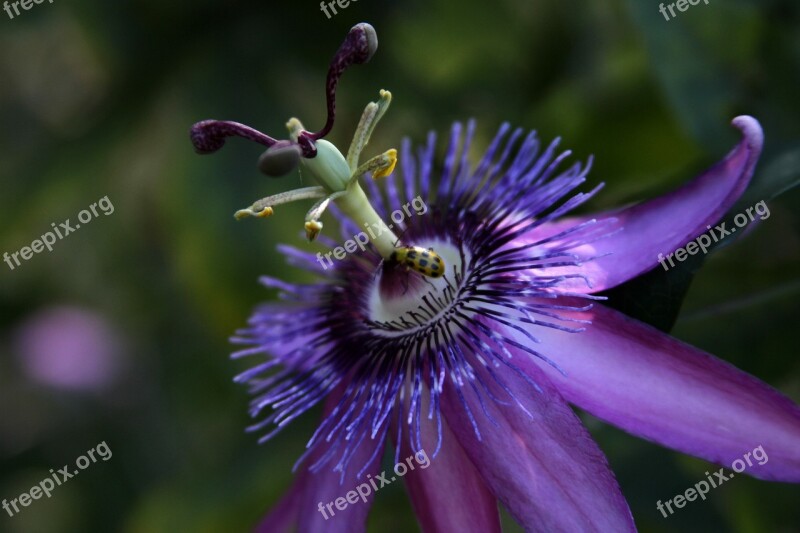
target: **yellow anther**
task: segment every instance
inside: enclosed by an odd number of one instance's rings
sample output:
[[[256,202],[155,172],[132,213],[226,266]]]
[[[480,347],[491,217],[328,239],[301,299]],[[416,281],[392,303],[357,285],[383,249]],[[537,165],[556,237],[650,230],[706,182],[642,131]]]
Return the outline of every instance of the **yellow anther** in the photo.
[[[391,174],[396,166],[397,160],[397,152],[394,148],[386,151],[383,155],[385,157],[389,160],[373,173],[373,179],[377,179],[385,177]]]
[[[271,216],[274,212],[272,207],[265,207],[259,211],[256,211],[251,207],[239,210],[235,212],[234,217],[238,220],[251,216],[265,218]]]
[[[310,220],[305,222],[305,226],[306,234],[307,238],[310,242],[315,240],[323,228],[323,224],[317,220]]]

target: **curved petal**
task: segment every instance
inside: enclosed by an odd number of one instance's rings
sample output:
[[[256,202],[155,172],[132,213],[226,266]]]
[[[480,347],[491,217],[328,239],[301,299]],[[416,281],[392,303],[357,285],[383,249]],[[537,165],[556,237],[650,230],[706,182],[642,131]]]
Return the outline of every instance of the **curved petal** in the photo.
[[[295,480],[289,490],[259,523],[254,529],[254,533],[288,533],[295,530],[297,525],[300,507],[300,496],[304,487],[305,476],[301,473]]]
[[[765,383],[721,360],[607,307],[596,305],[590,311],[570,314],[574,317],[593,321],[582,333],[567,333],[548,328],[538,328],[534,333],[542,342],[537,348],[564,370],[566,376],[529,358],[521,358],[517,363],[526,367],[541,366],[567,401],[629,432],[683,452],[726,466],[761,445],[768,456],[768,462],[748,466],[745,473],[758,478],[783,481],[800,481],[800,407]]]
[[[399,435],[400,447],[399,462],[409,461],[417,467],[403,477],[414,509],[424,533],[449,533],[453,531],[466,532],[501,533],[500,521],[496,498],[489,490],[445,421],[441,420],[441,447],[434,457],[439,439],[439,425],[436,419],[431,420],[423,416],[419,420],[422,449],[416,452],[409,445],[407,426],[403,426],[403,432]],[[429,406],[427,397],[421,409],[421,413],[427,413]],[[395,441],[399,437],[395,428]]]
[[[548,267],[533,269],[532,274],[540,276],[581,275],[586,279],[571,278],[559,286],[574,292],[593,293],[609,289],[659,265],[659,256],[665,257],[706,231],[708,226],[717,222],[732,207],[749,183],[763,146],[763,134],[760,124],[751,116],[738,116],[731,123],[742,131],[743,139],[724,159],[693,180],[670,193],[632,206],[609,212],[557,221],[531,231],[513,244],[524,245],[550,238],[571,227],[592,220],[599,220],[602,227],[595,232],[604,236],[586,244],[565,248],[559,237],[543,243],[541,247],[545,251],[558,247],[583,259],[597,258],[577,266]]]
[[[360,479],[355,476],[374,451],[374,442],[370,446],[362,445],[356,453],[343,480],[338,472],[333,472],[330,465],[315,473],[308,472],[299,500],[299,531],[306,533],[338,533],[356,533],[366,531],[366,520],[373,501],[373,493],[369,494],[364,502],[356,491],[357,487],[366,481],[366,473]],[[379,460],[382,454],[378,453],[366,472],[372,475],[378,473]]]
[[[470,386],[460,387],[451,381],[446,383],[442,395],[442,409],[446,420],[459,442],[489,487],[517,521],[528,531],[636,531],[631,513],[603,454],[571,409],[544,375],[536,368],[529,369],[529,374],[539,387],[540,392],[505,365],[493,369],[503,386],[489,376],[485,368],[475,368],[478,379],[501,401],[509,401],[508,405],[501,405],[494,400],[479,397]],[[481,434],[476,436],[472,420]]]
[[[374,491],[362,498],[355,492],[359,485],[366,484],[368,475],[376,475],[379,471],[380,461],[385,443],[385,438],[372,439],[366,438],[353,448],[354,452],[344,468],[344,474],[334,470],[331,461],[316,471],[306,471],[299,506],[300,510],[298,531],[305,533],[356,533],[366,531],[366,520],[374,498]],[[322,441],[299,468],[310,468],[332,448],[337,446],[337,440],[333,439],[331,443]],[[325,401],[324,418],[337,406],[340,395],[334,393]],[[385,437],[385,432],[380,434]]]
[[[304,456],[298,468],[298,474],[290,490],[262,520],[257,527],[258,532],[280,532],[293,530],[295,526],[304,533],[329,532],[356,533],[366,531],[366,522],[373,498],[372,492],[363,498],[355,497],[357,486],[365,482],[368,475],[375,475],[378,471],[385,440],[386,431],[382,431],[381,438],[373,440],[366,438],[357,445],[349,444],[353,452],[346,464],[343,474],[334,470],[334,465],[330,461],[316,469],[315,463],[326,456],[327,452],[338,445],[337,438],[328,443],[324,438]],[[327,419],[339,402],[347,385],[340,385],[326,398],[323,410],[323,420]]]

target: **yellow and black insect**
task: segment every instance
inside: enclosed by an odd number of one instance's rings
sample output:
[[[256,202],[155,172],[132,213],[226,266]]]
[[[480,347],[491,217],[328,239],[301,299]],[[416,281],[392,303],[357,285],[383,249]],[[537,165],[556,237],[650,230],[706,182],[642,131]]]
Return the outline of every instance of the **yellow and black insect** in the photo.
[[[435,278],[441,277],[444,274],[445,264],[442,258],[431,248],[425,248],[413,246],[405,246],[394,249],[390,257],[390,261],[396,263],[403,265],[425,276]]]

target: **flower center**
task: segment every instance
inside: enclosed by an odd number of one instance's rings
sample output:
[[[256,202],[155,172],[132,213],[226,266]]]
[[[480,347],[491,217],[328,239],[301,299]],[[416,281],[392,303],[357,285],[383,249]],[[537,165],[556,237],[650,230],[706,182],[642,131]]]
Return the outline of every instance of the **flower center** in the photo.
[[[371,243],[384,261],[413,269],[426,277],[439,278],[446,264],[433,249],[421,250],[404,244],[387,223],[380,218],[362,190],[358,180],[365,174],[370,174],[374,180],[391,175],[397,162],[397,150],[390,149],[360,164],[361,155],[368,143],[375,127],[389,106],[391,99],[390,91],[381,90],[379,100],[368,104],[365,108],[346,156],[333,144],[323,139],[333,128],[335,117],[335,92],[340,76],[350,65],[368,63],[378,46],[375,30],[369,24],[361,23],[352,28],[330,63],[326,84],[327,120],[323,129],[315,133],[306,130],[298,119],[292,118],[288,121],[289,139],[278,140],[237,122],[209,120],[199,122],[191,128],[191,138],[197,152],[203,154],[213,153],[223,146],[227,137],[236,136],[246,138],[267,146],[267,150],[259,157],[258,167],[264,174],[274,177],[284,176],[295,168],[318,185],[283,192],[258,200],[248,207],[235,212],[235,218],[255,217],[264,218],[274,215],[274,207],[296,201],[317,200],[306,214],[304,226],[309,241],[314,241],[323,229],[321,217],[330,205],[334,204],[360,228],[370,228],[376,234]]]
[[[397,337],[420,334],[435,326],[438,322],[456,309],[460,298],[471,262],[471,254],[466,250],[462,253],[459,247],[448,240],[431,239],[415,241],[420,249],[434,248],[446,266],[444,275],[438,278],[424,277],[418,275],[402,264],[386,264],[373,281],[368,293],[368,323],[374,333],[388,337]]]

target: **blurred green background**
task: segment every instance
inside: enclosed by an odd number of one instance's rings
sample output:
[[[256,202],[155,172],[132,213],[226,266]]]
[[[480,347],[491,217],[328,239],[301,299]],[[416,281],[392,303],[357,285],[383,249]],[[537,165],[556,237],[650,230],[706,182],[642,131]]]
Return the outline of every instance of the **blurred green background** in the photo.
[[[351,25],[366,20],[376,27],[381,46],[370,64],[348,70],[339,87],[337,124],[329,140],[346,147],[363,107],[382,87],[393,91],[394,102],[370,143],[369,156],[399,144],[404,135],[419,143],[430,129],[446,132],[453,120],[479,119],[475,145],[484,148],[502,121],[538,130],[545,141],[560,135],[578,158],[596,155],[591,180],[608,186],[586,209],[607,208],[668,190],[722,157],[739,139],[729,120],[744,112],[760,119],[766,134],[766,146],[747,205],[767,199],[772,215],[748,236],[715,253],[695,278],[673,334],[731,362],[800,401],[797,319],[800,308],[800,193],[771,197],[798,177],[800,155],[800,6],[793,0],[704,2],[665,22],[655,1],[471,0],[358,0],[329,20],[314,0],[280,3],[198,0],[191,2],[58,0],[37,5],[12,20],[0,11],[0,252],[14,252],[106,195],[116,208],[13,270],[0,266],[0,499],[14,497],[104,440],[114,453],[12,518],[0,511],[0,532],[125,531],[246,531],[290,484],[291,470],[317,420],[307,416],[264,447],[244,432],[248,394],[230,380],[247,362],[230,362],[228,336],[245,323],[253,305],[275,296],[256,284],[261,273],[305,280],[275,253],[279,241],[307,247],[300,235],[303,206],[280,209],[272,219],[235,222],[231,213],[259,198],[291,187],[258,175],[255,166],[260,146],[233,139],[215,156],[195,156],[187,136],[190,124],[205,118],[239,120],[279,137],[291,115],[315,130],[324,124],[324,80],[328,62]],[[587,417],[587,423],[611,461],[641,531],[799,531],[800,488],[739,477],[665,520],[654,506],[704,478],[707,463],[647,443]],[[380,493],[370,517],[370,531],[413,531],[417,528],[400,483]]]

